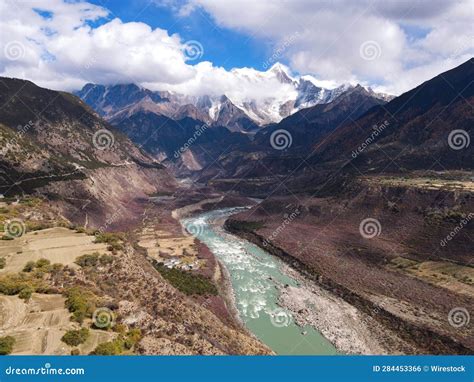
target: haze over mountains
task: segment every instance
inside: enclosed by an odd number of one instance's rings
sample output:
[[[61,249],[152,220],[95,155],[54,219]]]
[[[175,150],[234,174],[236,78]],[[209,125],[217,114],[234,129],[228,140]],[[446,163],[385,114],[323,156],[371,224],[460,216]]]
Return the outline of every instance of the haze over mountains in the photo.
[[[176,94],[165,91],[151,91],[133,84],[105,86],[98,84],[87,84],[76,94],[108,120],[112,121],[120,121],[139,111],[148,111],[177,120],[188,117],[217,126],[226,126],[230,131],[254,132],[264,125],[278,122],[299,110],[321,104],[329,103],[340,95],[355,88],[356,86],[345,84],[332,89],[327,89],[317,85],[317,80],[310,76],[293,77],[288,67],[277,63],[265,72],[261,72],[244,68],[232,70],[234,75],[254,84],[262,84],[265,94],[253,99],[237,93],[233,95],[210,95],[192,96],[184,94]],[[369,88],[364,89],[373,97],[382,101],[386,101],[394,97],[389,95],[374,92]],[[272,83],[285,86],[276,92],[272,91]]]

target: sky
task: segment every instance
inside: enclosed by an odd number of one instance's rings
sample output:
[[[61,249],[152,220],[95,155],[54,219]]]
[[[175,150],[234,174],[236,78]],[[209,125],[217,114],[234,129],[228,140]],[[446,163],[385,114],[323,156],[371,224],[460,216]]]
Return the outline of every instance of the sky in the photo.
[[[224,94],[238,92],[250,98],[285,90],[263,73],[278,61],[286,65],[293,75],[312,75],[318,84],[331,87],[346,83],[360,83],[388,93],[398,95],[441,73],[466,61],[474,55],[474,0],[324,0],[111,0],[68,1],[62,0],[0,0],[0,75],[28,79],[44,87],[70,91],[79,89],[87,82],[106,84],[135,83],[154,90],[168,90],[186,94]]]

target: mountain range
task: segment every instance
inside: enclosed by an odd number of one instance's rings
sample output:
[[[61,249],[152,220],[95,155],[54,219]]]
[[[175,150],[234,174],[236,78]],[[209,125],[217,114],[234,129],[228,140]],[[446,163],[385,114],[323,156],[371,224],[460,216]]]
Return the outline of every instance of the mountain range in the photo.
[[[41,88],[29,81],[7,78],[0,78],[0,102],[3,106],[0,110],[0,194],[6,196],[36,194],[46,195],[50,200],[54,200],[63,215],[71,219],[99,226],[115,211],[120,210],[122,215],[132,219],[134,204],[129,197],[145,197],[147,193],[173,189],[177,183],[160,163],[140,149],[128,138],[115,129],[78,98],[71,94]]]
[[[342,94],[362,85],[345,84],[333,89],[328,89],[318,86],[316,80],[310,75],[298,77],[292,76],[289,69],[278,62],[265,72],[258,72],[245,69],[234,69],[233,74],[252,84],[261,84],[268,87],[274,84],[283,85],[284,92],[252,98],[238,94],[205,95],[193,96],[173,93],[166,91],[152,91],[134,84],[127,84],[106,86],[98,84],[87,84],[79,91],[75,93],[102,116],[113,123],[118,123],[136,113],[140,111],[152,112],[176,120],[187,117],[216,126],[224,126],[232,131],[251,133],[258,131],[260,127],[272,123],[276,123],[300,110],[320,104],[325,104],[332,101]],[[364,88],[372,97],[384,101],[391,100],[392,96],[382,93],[377,93],[369,88]]]

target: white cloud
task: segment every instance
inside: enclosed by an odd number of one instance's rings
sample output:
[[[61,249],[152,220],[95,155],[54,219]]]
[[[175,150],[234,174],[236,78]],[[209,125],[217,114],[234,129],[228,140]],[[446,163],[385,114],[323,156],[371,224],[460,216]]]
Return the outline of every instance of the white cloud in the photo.
[[[388,0],[383,1],[363,0],[358,1],[342,0],[332,2],[308,0],[258,0],[221,1],[217,0],[189,0],[196,7],[201,7],[209,13],[221,27],[236,29],[258,37],[272,39],[277,47],[291,34],[297,33],[297,37],[284,53],[292,68],[302,73],[311,73],[322,79],[340,82],[356,81],[370,84],[396,94],[407,90],[430,78],[434,74],[447,70],[461,63],[474,53],[474,3],[470,0],[416,0],[410,1]],[[361,56],[360,47],[370,41],[378,50],[376,59],[368,60]],[[426,36],[419,30],[428,30]],[[433,74],[433,67],[440,70]]]
[[[341,0],[337,2],[248,0],[219,1],[215,0],[154,0],[161,6],[171,7],[180,17],[193,17],[199,6],[208,12],[221,27],[236,29],[271,42],[272,47],[268,49],[268,62],[262,63],[262,70],[280,59],[286,59],[294,70],[315,75],[321,84],[334,84],[344,82],[361,82],[395,94],[407,90],[423,81],[468,59],[473,50],[472,4],[467,0],[453,2],[433,0],[428,7],[422,0],[408,2],[391,0],[382,2]],[[107,9],[84,2],[66,2],[62,0],[27,1],[5,0],[0,2],[0,33],[2,46],[0,53],[0,75],[30,79],[43,86],[55,89],[74,90],[89,82],[109,84],[135,82],[156,90],[169,90],[190,94],[226,94],[232,98],[258,98],[291,91],[289,87],[278,82],[272,75],[250,68],[244,68],[228,71],[209,62],[193,63],[186,54],[184,42],[179,36],[140,22],[123,22],[118,18],[111,19]],[[405,31],[415,27],[428,31],[426,35],[415,36]],[[361,56],[361,45],[371,43],[364,52],[369,55],[369,61]],[[93,23],[98,20],[107,21],[98,27]],[[47,12],[49,17],[44,17],[37,11]]]
[[[123,23],[120,19],[114,19],[96,28],[90,27],[89,22],[107,16],[108,12],[103,8],[85,3],[65,3],[59,0],[45,2],[40,8],[35,1],[34,6],[52,13],[52,18],[44,18],[31,8],[12,1],[3,3],[0,9],[0,32],[5,42],[0,67],[2,75],[32,79],[42,85],[70,90],[82,85],[87,81],[102,83],[155,81],[176,84],[195,77],[195,69],[187,64],[179,36],[169,34],[164,30],[157,28],[153,30],[147,24],[136,22]],[[15,41],[21,51],[19,56],[12,60],[7,48],[8,43]]]

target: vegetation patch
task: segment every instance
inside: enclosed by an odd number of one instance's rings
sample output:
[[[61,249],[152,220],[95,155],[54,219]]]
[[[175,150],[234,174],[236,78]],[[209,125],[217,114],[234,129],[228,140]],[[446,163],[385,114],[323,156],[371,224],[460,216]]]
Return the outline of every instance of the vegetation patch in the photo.
[[[93,355],[118,355],[122,354],[126,352],[131,352],[142,337],[140,329],[132,329],[125,333],[121,333],[117,338],[112,341],[106,342],[98,345],[93,352],[90,353]]]
[[[65,303],[66,307],[72,314],[75,321],[82,323],[85,318],[90,318],[96,308],[97,302],[97,296],[93,293],[85,288],[77,287],[70,287],[66,292],[66,299]]]
[[[63,267],[63,265],[58,263],[53,264],[47,259],[42,258],[35,262],[33,261],[28,261],[25,265],[23,269],[23,272],[29,273],[35,271],[35,275],[39,277],[46,273],[57,271],[61,270]]]
[[[16,342],[14,337],[10,336],[3,336],[5,337],[0,337],[0,355],[6,355],[10,354],[13,350],[13,347],[15,343]]]
[[[124,248],[123,243],[123,239],[124,241],[123,235],[118,233],[105,233],[97,232],[95,235],[95,243],[106,243],[110,246],[108,248],[111,250],[121,250]]]
[[[42,279],[29,274],[21,273],[17,274],[10,274],[4,275],[0,277],[0,293],[7,295],[16,295],[18,294],[20,298],[29,299],[29,298],[33,292],[48,292],[48,286],[44,283]]]
[[[263,221],[245,221],[239,220],[229,219],[226,223],[227,226],[233,230],[237,231],[246,232],[251,232],[256,231],[263,228],[265,226]]]
[[[81,256],[76,259],[75,263],[80,266],[83,267],[94,267],[100,265],[104,266],[105,265],[111,264],[114,260],[113,256],[112,256],[105,254],[101,255],[100,253],[96,252],[95,252],[91,254],[86,254]]]
[[[65,333],[61,339],[63,342],[70,346],[77,346],[85,342],[89,336],[89,329],[85,328],[82,328],[78,330],[70,330]]]
[[[168,268],[161,263],[154,261],[153,265],[158,272],[174,287],[187,295],[217,295],[217,288],[209,279],[201,275],[192,273],[175,268]]]

